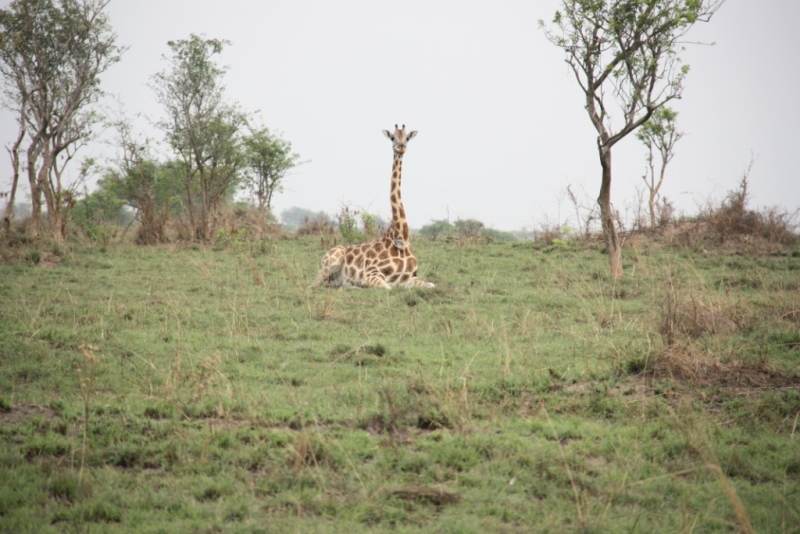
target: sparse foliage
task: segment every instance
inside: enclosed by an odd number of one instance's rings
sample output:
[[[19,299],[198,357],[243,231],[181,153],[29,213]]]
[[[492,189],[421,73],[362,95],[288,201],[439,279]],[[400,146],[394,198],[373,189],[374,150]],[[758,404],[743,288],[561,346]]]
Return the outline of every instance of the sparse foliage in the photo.
[[[678,53],[681,39],[696,22],[708,20],[725,0],[563,0],[562,9],[556,12],[550,29],[541,20],[540,25],[549,41],[565,51],[565,58],[585,96],[584,106],[597,133],[597,146],[602,169],[601,187],[598,201],[612,277],[622,277],[621,245],[614,222],[614,213],[611,202],[611,149],[619,141],[648,121],[653,113],[673,99],[680,98],[688,66],[682,65]],[[621,113],[614,125],[612,110],[614,103]]]
[[[647,149],[646,161],[647,165],[646,173],[642,177],[648,189],[649,194],[648,201],[650,224],[650,229],[655,230],[659,224],[657,209],[659,198],[659,192],[664,180],[667,166],[674,156],[674,146],[685,134],[677,130],[676,125],[677,112],[666,106],[657,109],[650,118],[636,133],[637,139],[643,143]],[[657,174],[654,151],[658,153],[659,159],[659,169]],[[665,198],[663,206],[667,205]]]
[[[322,211],[318,212],[295,206],[281,212],[280,219],[283,224],[292,227],[298,227],[302,224],[304,220],[311,220],[316,219],[329,221],[330,217]]]
[[[484,229],[484,223],[475,219],[457,219],[453,224],[456,231],[461,237],[468,238],[477,238],[481,236]]]
[[[243,174],[242,185],[256,200],[261,217],[265,222],[267,213],[271,210],[273,194],[282,190],[282,182],[287,172],[299,164],[299,155],[292,152],[291,143],[264,127],[251,129],[244,139],[245,159],[245,170]]]
[[[710,203],[703,209],[700,215],[700,220],[708,223],[711,231],[721,244],[735,237],[756,237],[764,239],[771,243],[791,244],[797,242],[798,215],[800,210],[791,213],[776,207],[771,207],[760,210],[753,210],[748,207],[750,200],[749,181],[753,164],[752,160],[744,171],[737,188],[728,192],[723,200],[716,206]]]
[[[597,206],[591,202],[585,190],[581,187],[580,193],[571,184],[566,187],[567,195],[574,208],[576,217],[576,223],[579,235],[583,239],[588,238],[596,221],[600,220]]]
[[[163,106],[165,117],[158,123],[179,163],[188,205],[188,215],[195,239],[208,242],[213,236],[222,202],[232,194],[233,188],[240,180],[245,161],[240,135],[246,123],[245,115],[236,104],[227,102],[222,79],[226,70],[216,64],[214,59],[229,42],[191,35],[189,39],[168,42],[172,55],[168,58],[169,68],[153,76],[153,87],[159,103]]]
[[[343,239],[346,244],[360,242],[365,240],[365,235],[358,230],[358,219],[359,211],[347,205],[342,205],[340,211],[336,214],[337,226],[339,231]]]
[[[429,224],[422,227],[418,233],[423,236],[434,240],[441,236],[453,235],[455,228],[448,220],[434,220]]]
[[[51,234],[58,239],[64,239],[69,211],[75,204],[73,185],[66,184],[64,171],[76,153],[92,136],[92,128],[99,118],[92,107],[103,93],[100,87],[99,76],[120,59],[121,49],[115,44],[116,38],[105,10],[109,0],[15,0],[6,9],[0,10],[0,65],[8,107],[17,114],[20,131],[18,140],[10,151],[15,175],[19,177],[20,151],[24,143],[24,165],[31,191],[32,212],[27,231],[34,237],[39,237],[43,197],[46,204]],[[5,213],[10,219],[10,209]]]
[[[365,210],[360,210],[345,204],[340,207],[340,211],[335,216],[338,229],[345,243],[353,243],[360,242],[377,238],[386,228],[387,224],[379,217],[369,213]],[[324,220],[318,216],[311,219],[306,219],[301,227],[302,233],[318,233],[315,231],[309,231],[312,227],[322,224],[323,229],[325,225]],[[359,220],[362,224],[359,230]]]
[[[137,242],[146,245],[158,244],[166,241],[165,227],[169,217],[169,210],[172,197],[180,194],[180,181],[170,170],[170,166],[159,165],[151,153],[150,142],[146,139],[137,139],[128,120],[120,118],[112,125],[116,131],[116,144],[120,152],[113,165],[99,182],[100,188],[114,191],[118,197],[136,211],[135,217],[140,225],[137,231]]]

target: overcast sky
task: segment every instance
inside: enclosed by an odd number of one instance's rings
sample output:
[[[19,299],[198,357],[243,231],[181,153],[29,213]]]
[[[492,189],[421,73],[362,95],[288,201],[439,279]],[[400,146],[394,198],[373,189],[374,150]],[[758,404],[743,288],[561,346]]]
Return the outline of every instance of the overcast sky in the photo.
[[[574,212],[563,191],[570,183],[592,203],[599,190],[600,168],[595,143],[596,135],[583,108],[583,97],[559,50],[545,39],[536,21],[551,21],[559,0],[518,1],[422,0],[387,1],[259,0],[112,0],[108,8],[120,45],[129,47],[121,61],[103,76],[103,88],[123,101],[127,113],[158,119],[161,111],[148,84],[152,75],[166,67],[167,42],[197,34],[233,42],[218,58],[229,69],[225,79],[228,97],[259,118],[264,125],[283,134],[303,159],[312,160],[286,178],[286,191],[274,199],[275,214],[293,206],[335,213],[343,203],[389,217],[389,187],[392,157],[390,142],[380,133],[398,123],[419,131],[404,158],[403,197],[411,226],[417,228],[435,219],[476,218],[497,229],[535,228],[544,220],[565,222]],[[779,205],[792,212],[800,205],[798,153],[800,149],[800,2],[793,0],[728,0],[710,22],[695,25],[686,40],[717,44],[688,46],[681,56],[691,68],[682,100],[675,102],[679,129],[686,133],[667,172],[663,193],[687,214],[696,213],[698,206],[735,188],[752,155],[754,162],[750,176],[753,207]],[[643,146],[631,135],[613,149],[612,201],[620,211],[633,204],[645,165]],[[16,131],[12,115],[0,114],[0,141],[9,146]],[[0,155],[0,191],[8,189],[10,170],[7,155]],[[94,142],[83,155],[108,156],[111,148]],[[159,140],[159,135],[143,117],[136,122],[138,129]]]

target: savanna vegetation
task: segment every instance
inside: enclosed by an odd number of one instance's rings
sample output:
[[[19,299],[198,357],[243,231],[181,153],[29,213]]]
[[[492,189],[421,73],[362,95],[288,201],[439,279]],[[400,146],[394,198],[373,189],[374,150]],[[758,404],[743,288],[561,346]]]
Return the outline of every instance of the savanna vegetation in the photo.
[[[506,242],[457,238],[414,241],[424,279],[437,283],[436,290],[308,290],[322,252],[342,235],[277,234],[257,240],[224,233],[212,247],[180,243],[146,248],[124,241],[29,242],[2,249],[0,292],[0,530],[8,532],[88,531],[251,532],[403,531],[470,532],[586,531],[693,532],[797,532],[800,521],[800,460],[797,427],[800,410],[800,248],[791,232],[778,241],[743,233],[730,222],[769,218],[738,208],[733,193],[701,222],[682,224],[656,235],[629,235],[623,258],[628,276],[618,281],[609,276],[602,241],[589,238]]]
[[[748,170],[737,188],[690,219],[678,216],[658,191],[678,133],[668,101],[679,96],[685,69],[678,68],[674,45],[694,22],[710,16],[722,2],[616,2],[609,16],[605,3],[566,0],[546,36],[564,50],[588,101],[604,174],[599,206],[568,187],[575,224],[545,222],[531,237],[497,231],[474,219],[430,221],[412,242],[423,279],[437,283],[435,290],[310,290],[319,259],[330,246],[377,238],[387,223],[367,211],[344,204],[335,216],[292,207],[278,226],[270,208],[286,174],[302,161],[280,135],[257,123],[226,95],[218,55],[231,43],[194,36],[168,43],[167,66],[150,80],[160,106],[161,153],[123,115],[102,118],[115,134],[116,156],[107,162],[83,161],[77,182],[62,181],[67,166],[98,123],[99,75],[122,56],[104,11],[108,0],[15,0],[0,12],[0,65],[7,105],[17,114],[20,136],[9,148],[14,174],[3,218],[0,246],[0,531],[5,532],[721,532],[799,532],[800,528],[800,255],[796,213],[748,207]],[[637,128],[648,151],[645,181],[650,193],[629,224],[610,212],[610,146]],[[610,131],[603,95],[615,94],[628,117],[622,130]],[[16,188],[27,177],[31,212],[15,216]],[[581,42],[590,21],[610,22],[593,33],[598,42]],[[91,173],[99,174],[95,190],[81,189]],[[655,24],[662,33],[641,39]]]

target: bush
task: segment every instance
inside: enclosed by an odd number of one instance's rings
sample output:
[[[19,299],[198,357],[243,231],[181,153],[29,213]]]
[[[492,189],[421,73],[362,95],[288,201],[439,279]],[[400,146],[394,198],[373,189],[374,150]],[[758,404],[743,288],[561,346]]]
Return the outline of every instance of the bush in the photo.
[[[436,220],[418,230],[420,235],[434,240],[441,236],[448,236],[454,234],[454,226],[447,220]]]
[[[302,220],[297,229],[297,235],[303,235],[333,236],[334,231],[334,226],[330,219],[325,214],[319,214],[313,217],[306,217]]]
[[[358,230],[358,219],[359,211],[344,205],[336,216],[339,231],[343,239],[345,244],[354,243],[365,241],[366,235]]]
[[[736,189],[728,192],[719,206],[708,205],[702,211],[698,219],[703,222],[707,222],[710,230],[722,244],[732,237],[747,236],[760,237],[771,243],[777,243],[789,245],[797,242],[797,218],[798,212],[790,213],[777,207],[766,208],[761,211],[749,210],[747,206],[749,201],[748,178],[749,166]]]

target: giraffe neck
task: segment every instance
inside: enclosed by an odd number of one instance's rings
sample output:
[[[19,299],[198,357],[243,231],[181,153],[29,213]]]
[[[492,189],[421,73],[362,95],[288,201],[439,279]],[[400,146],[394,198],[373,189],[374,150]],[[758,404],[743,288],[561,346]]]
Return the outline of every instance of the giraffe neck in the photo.
[[[410,233],[405,213],[401,195],[402,154],[394,153],[391,187],[392,228],[396,237],[401,238],[406,244],[410,242]]]

